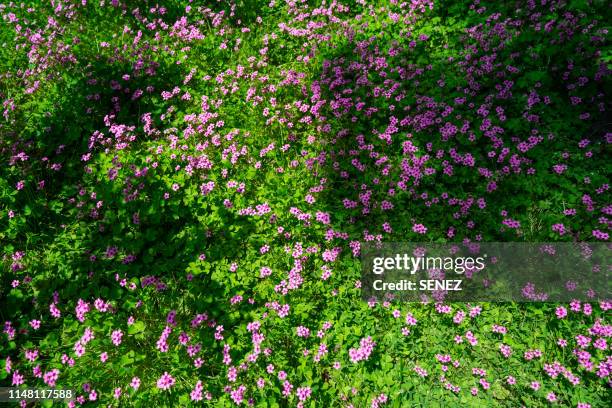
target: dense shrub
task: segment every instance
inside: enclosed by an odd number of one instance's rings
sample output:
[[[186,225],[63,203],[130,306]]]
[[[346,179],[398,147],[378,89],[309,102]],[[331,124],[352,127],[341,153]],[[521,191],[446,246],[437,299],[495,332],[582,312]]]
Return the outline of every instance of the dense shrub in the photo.
[[[2,386],[74,388],[80,397],[69,405],[154,406],[412,406],[606,406],[610,401],[610,302],[463,304],[383,304],[361,301],[359,247],[365,241],[487,242],[492,241],[610,241],[610,82],[609,3],[594,0],[464,1],[178,1],[57,0],[0,3],[0,101],[0,240],[3,257],[0,272]]]

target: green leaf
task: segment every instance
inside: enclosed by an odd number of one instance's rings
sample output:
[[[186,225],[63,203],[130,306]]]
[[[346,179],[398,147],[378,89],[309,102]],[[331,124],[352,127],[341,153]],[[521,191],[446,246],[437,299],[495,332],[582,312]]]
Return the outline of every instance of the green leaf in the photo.
[[[127,330],[128,334],[132,335],[134,334],[143,332],[145,329],[145,323],[142,321],[136,321],[135,323],[129,326]]]

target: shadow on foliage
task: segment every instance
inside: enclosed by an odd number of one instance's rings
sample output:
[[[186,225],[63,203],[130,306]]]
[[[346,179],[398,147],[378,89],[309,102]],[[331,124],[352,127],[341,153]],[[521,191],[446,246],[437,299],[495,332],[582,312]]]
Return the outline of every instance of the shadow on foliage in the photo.
[[[393,230],[384,240],[407,241],[422,240],[421,236],[411,231],[414,223],[424,223],[428,229],[427,239],[452,241],[459,237],[476,238],[476,230],[484,241],[545,241],[551,239],[545,224],[553,204],[561,206],[559,190],[576,201],[580,199],[574,183],[569,183],[552,174],[551,167],[560,160],[560,156],[551,156],[550,152],[574,148],[586,134],[592,137],[598,156],[583,167],[596,172],[598,181],[610,175],[610,167],[605,162],[605,124],[610,122],[607,102],[603,113],[595,105],[582,108],[591,113],[589,121],[578,121],[576,109],[570,103],[566,87],[558,78],[567,59],[573,60],[582,74],[592,76],[599,67],[586,55],[575,55],[574,47],[581,39],[557,46],[545,65],[529,53],[554,36],[523,34],[497,52],[498,62],[520,66],[521,71],[515,75],[483,77],[481,88],[466,96],[462,90],[471,88],[464,72],[455,64],[448,63],[446,54],[418,46],[414,51],[404,51],[394,57],[374,54],[374,45],[368,47],[365,60],[360,57],[356,42],[367,40],[365,35],[337,49],[327,59],[332,62],[329,68],[314,72],[314,78],[322,78],[320,99],[337,102],[336,116],[328,103],[324,113],[333,130],[324,137],[324,148],[329,154],[323,166],[318,168],[319,176],[328,179],[324,197],[318,199],[332,216],[333,229],[350,232],[351,239],[364,240],[364,231],[374,234],[384,233],[383,223],[389,223]],[[535,133],[544,137],[544,142],[522,155],[526,159],[520,173],[503,174],[509,162],[500,163],[487,157],[495,143],[479,128],[482,120],[475,111],[492,101],[505,109],[508,121],[493,124],[506,129],[501,137],[514,155],[518,138],[522,140]],[[541,95],[553,95],[556,105],[542,107],[536,122],[526,120],[525,104],[528,96],[535,89]],[[495,176],[489,180],[483,178],[476,167],[457,165],[448,155],[452,148],[460,157],[473,156],[479,166],[484,164]],[[502,209],[522,218],[524,225],[518,236],[513,231],[500,229]],[[382,78],[372,69],[353,69],[356,63],[372,63],[383,56],[389,64],[388,75]],[[460,129],[466,119],[472,123],[469,131],[444,140],[440,130],[448,121]],[[580,93],[594,95],[609,89],[609,80],[605,78],[598,83],[592,80]],[[506,79],[514,81],[513,98],[496,100],[500,82]],[[409,71],[421,67],[425,74],[406,81],[390,70],[395,66]],[[406,141],[418,148],[415,157],[430,156],[420,168],[402,148]],[[390,144],[378,137],[393,125],[392,116],[400,122]],[[382,95],[390,79],[398,81],[401,85],[389,100]],[[415,129],[416,116],[425,119],[430,112],[433,123],[420,130]],[[448,9],[437,7],[432,14],[449,20]],[[452,176],[444,175],[443,159],[454,165]],[[394,204],[393,211],[383,211],[380,206],[385,200]],[[487,206],[480,210],[475,203],[480,196],[486,199]],[[467,213],[460,208],[467,199],[474,202]],[[450,116],[440,116],[446,105],[455,109]],[[453,103],[454,99],[467,96],[467,102],[459,106]],[[407,48],[409,40],[397,38],[396,45]],[[488,182],[498,181],[496,191],[488,192]],[[474,43],[462,35],[449,41]],[[524,177],[528,167],[536,169],[536,176]],[[389,49],[390,43],[376,43],[382,52]],[[401,125],[401,120],[410,114],[413,123]],[[435,175],[424,175],[426,166],[435,170]],[[443,196],[460,200],[450,206]],[[553,141],[545,140],[551,131],[558,135]],[[439,150],[446,151],[442,160],[435,157]],[[375,106],[379,110],[368,116],[367,109]],[[406,97],[399,102],[393,98],[404,92]],[[442,89],[437,82],[443,77],[447,85]],[[388,177],[383,174],[386,165],[391,165]],[[405,190],[397,186],[398,181],[405,181]],[[342,76],[334,72],[337,66],[342,68]],[[447,236],[449,227],[454,230],[454,237]],[[401,173],[402,160],[408,170]],[[363,79],[367,77],[371,84],[364,86]],[[360,102],[365,106],[361,109],[355,109]],[[474,133],[474,141],[468,138],[469,133]],[[470,221],[475,222],[475,229],[469,226]],[[426,62],[420,61],[426,52]]]

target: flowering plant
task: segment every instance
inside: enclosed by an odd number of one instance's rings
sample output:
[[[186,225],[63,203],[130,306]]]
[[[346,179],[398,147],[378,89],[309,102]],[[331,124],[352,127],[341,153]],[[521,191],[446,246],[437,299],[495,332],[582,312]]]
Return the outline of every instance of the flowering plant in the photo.
[[[362,241],[480,242],[493,241],[610,241],[612,206],[610,198],[610,53],[605,1],[547,0],[508,2],[477,0],[189,1],[63,0],[27,1],[0,3],[0,103],[0,226],[1,386],[74,388],[78,395],[68,406],[229,406],[368,407],[425,405],[466,406],[606,406],[611,384],[609,301],[561,304],[401,304],[362,301],[359,256]]]

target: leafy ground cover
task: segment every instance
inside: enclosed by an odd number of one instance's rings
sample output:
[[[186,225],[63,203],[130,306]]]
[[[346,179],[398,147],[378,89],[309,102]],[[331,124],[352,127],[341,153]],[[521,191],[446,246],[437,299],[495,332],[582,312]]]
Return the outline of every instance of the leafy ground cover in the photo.
[[[490,406],[608,406],[611,400],[610,302],[404,304],[365,302],[360,298],[360,243],[371,241],[482,242],[506,241],[549,242],[610,242],[612,208],[609,180],[611,167],[609,3],[595,0],[457,1],[410,0],[362,1],[199,1],[56,0],[1,3],[0,56],[0,247],[1,384],[7,386],[74,388],[79,396],[68,406],[288,406],[313,407]]]

